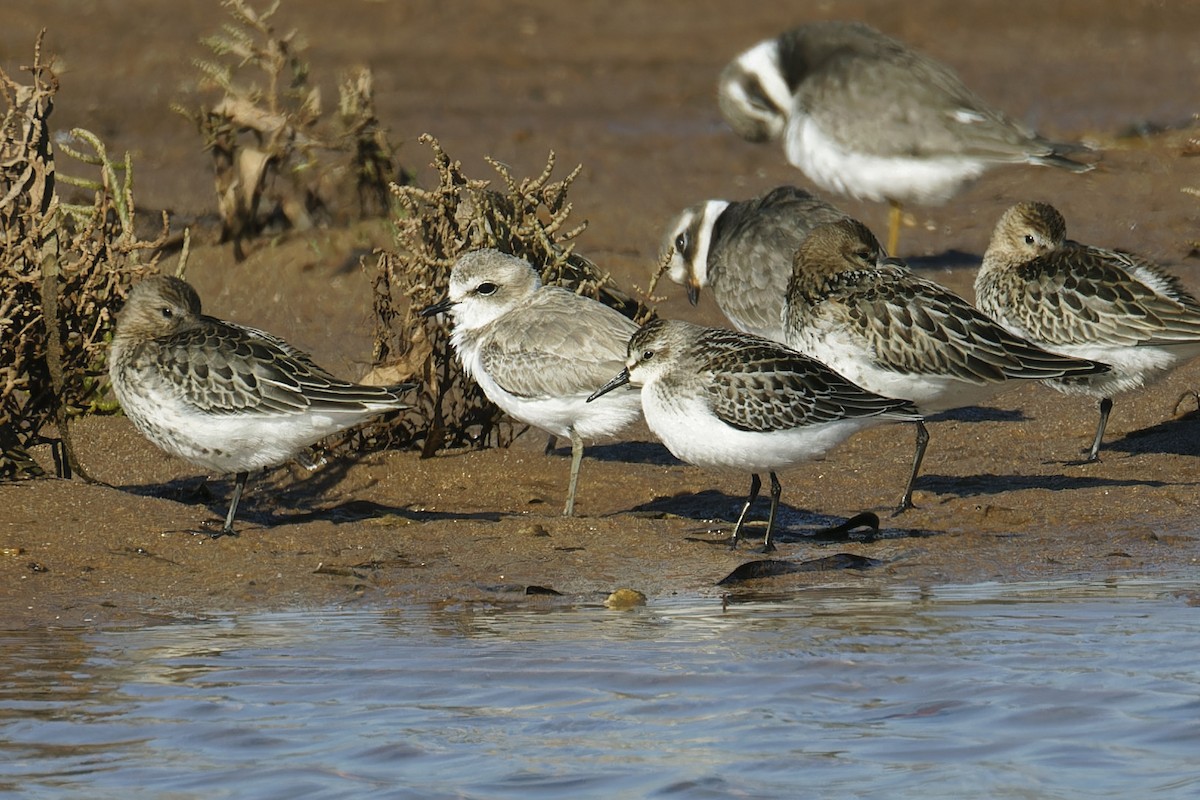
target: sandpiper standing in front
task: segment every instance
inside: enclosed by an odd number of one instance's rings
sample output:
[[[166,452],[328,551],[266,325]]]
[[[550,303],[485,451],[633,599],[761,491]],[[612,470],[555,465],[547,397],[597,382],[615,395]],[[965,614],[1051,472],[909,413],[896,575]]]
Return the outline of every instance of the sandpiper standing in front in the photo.
[[[655,319],[646,324],[630,339],[624,368],[589,398],[590,402],[628,384],[642,387],[641,399],[647,426],[677,458],[700,467],[751,472],[750,490],[732,534],[732,546],[739,541],[748,512],[761,487],[760,472],[770,473],[771,503],[763,552],[775,549],[772,541],[781,490],[777,472],[820,457],[855,432],[883,421],[920,421],[918,410],[908,401],[882,397],[857,386],[819,362],[778,343],[752,335],[673,320]]]

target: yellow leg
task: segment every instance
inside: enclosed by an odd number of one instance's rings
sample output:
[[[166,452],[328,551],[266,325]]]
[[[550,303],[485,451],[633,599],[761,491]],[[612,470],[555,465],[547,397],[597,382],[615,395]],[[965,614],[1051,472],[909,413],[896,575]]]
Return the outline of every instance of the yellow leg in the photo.
[[[572,447],[572,455],[567,502],[563,512],[564,516],[574,516],[574,505],[580,467],[584,449],[584,442],[572,427],[569,431]]]
[[[902,204],[898,201],[889,199],[889,230],[886,248],[888,256],[896,256],[898,243],[899,230],[902,217]]]

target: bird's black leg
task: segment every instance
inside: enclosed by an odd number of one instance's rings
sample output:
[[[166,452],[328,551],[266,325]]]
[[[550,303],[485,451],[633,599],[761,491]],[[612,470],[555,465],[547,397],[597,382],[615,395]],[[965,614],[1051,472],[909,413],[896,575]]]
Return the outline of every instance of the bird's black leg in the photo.
[[[892,514],[893,518],[907,510],[915,507],[912,501],[914,485],[924,458],[929,438],[928,432],[923,421],[916,422],[916,446],[912,468],[905,492],[899,505]]]
[[[1099,461],[1099,452],[1109,416],[1113,405],[1112,398],[1106,397],[1099,402],[1100,418],[1095,438],[1086,460],[1088,462],[1094,462]]]
[[[248,479],[248,472],[240,472],[236,474],[234,489],[230,505],[223,528],[218,532],[211,533],[213,539],[223,536],[232,536],[236,537],[238,535],[233,527],[233,521],[246,483]]]
[[[775,547],[772,541],[772,537],[775,525],[778,507],[781,494],[781,485],[777,478],[776,473],[772,471],[769,474],[771,485],[771,502],[766,535],[764,541],[762,552],[767,553],[774,551]]]
[[[761,488],[761,480],[758,474],[752,474],[749,494],[735,526],[731,540],[731,548],[736,548],[742,532],[743,526],[749,510],[752,504],[757,497]]]

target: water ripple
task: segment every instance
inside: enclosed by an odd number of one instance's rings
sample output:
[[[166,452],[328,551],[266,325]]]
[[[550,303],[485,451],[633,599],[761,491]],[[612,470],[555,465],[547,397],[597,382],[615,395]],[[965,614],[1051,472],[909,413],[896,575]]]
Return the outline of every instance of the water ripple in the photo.
[[[0,633],[0,790],[38,798],[85,790],[90,797],[333,797],[368,794],[422,798],[823,797],[1192,797],[1200,790],[1200,678],[1190,646],[1200,631],[1200,610],[1187,602],[1193,583],[1125,581],[1106,583],[807,591],[782,600],[721,606],[708,598],[675,599],[629,613],[588,606],[554,610],[475,608],[257,614],[136,630]]]

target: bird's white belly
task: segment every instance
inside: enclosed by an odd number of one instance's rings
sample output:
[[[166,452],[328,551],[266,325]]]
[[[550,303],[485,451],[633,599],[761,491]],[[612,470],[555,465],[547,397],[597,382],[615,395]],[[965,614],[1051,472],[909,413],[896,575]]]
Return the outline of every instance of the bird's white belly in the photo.
[[[465,350],[463,361],[466,371],[479,385],[487,397],[507,414],[520,421],[537,427],[555,436],[568,437],[572,428],[583,439],[588,440],[616,434],[636,419],[641,411],[640,391],[627,385],[610,392],[591,403],[586,402],[587,394],[574,394],[562,397],[522,397],[511,394],[498,384],[483,367],[477,349]]]
[[[651,430],[675,456],[686,462],[700,467],[756,472],[783,470],[805,461],[817,459],[855,432],[878,421],[874,418],[862,418],[769,432],[744,431],[729,426],[715,416],[701,398],[672,397],[667,388],[648,384],[643,390],[643,405],[646,421]]]
[[[126,414],[142,434],[166,451],[213,472],[224,473],[248,471],[284,463],[305,447],[340,429],[344,423],[332,415],[308,413],[270,416],[249,414],[233,415],[206,414],[173,398],[161,396],[150,398],[126,395],[118,397]]]
[[[964,183],[980,176],[987,166],[983,161],[955,156],[919,158],[900,156],[881,156],[851,151],[827,136],[811,117],[797,113],[789,123],[785,135],[785,150],[788,161],[801,170],[815,183],[824,189],[872,201],[894,200],[927,204],[940,204],[950,199]]]
[[[1102,398],[1142,388],[1197,353],[1197,346],[1171,347],[1148,346],[1054,345],[1040,343],[1045,349],[1065,355],[1103,362],[1111,367],[1110,372],[1079,378],[1045,380],[1049,386],[1067,394],[1080,395]]]
[[[931,373],[905,373],[881,367],[863,347],[835,333],[822,333],[806,326],[790,335],[789,345],[825,364],[845,378],[867,390],[886,397],[909,400],[915,404],[923,414],[976,405],[1017,384],[1013,381],[975,383],[951,376]]]

